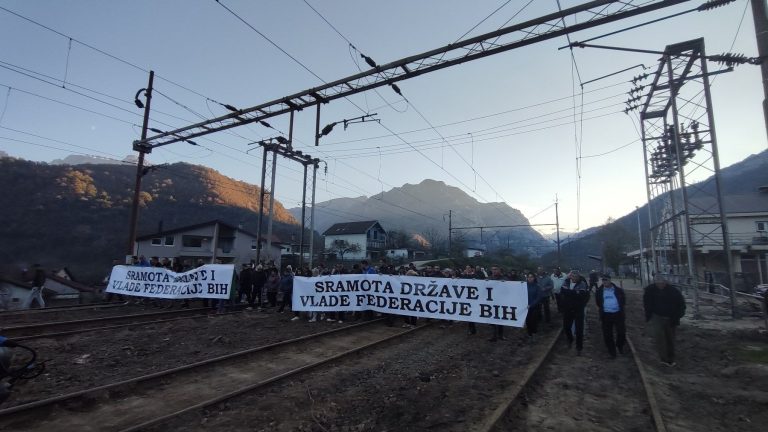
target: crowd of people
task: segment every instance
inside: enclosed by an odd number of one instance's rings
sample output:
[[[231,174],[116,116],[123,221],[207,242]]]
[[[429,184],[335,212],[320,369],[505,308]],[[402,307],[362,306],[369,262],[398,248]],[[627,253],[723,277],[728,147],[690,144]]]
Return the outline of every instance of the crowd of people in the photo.
[[[302,319],[302,313],[292,310],[294,276],[312,277],[349,274],[374,274],[416,276],[431,278],[455,278],[526,282],[529,310],[523,327],[530,341],[534,342],[540,323],[550,324],[555,313],[560,315],[565,340],[569,349],[575,348],[576,355],[580,356],[583,350],[587,307],[593,295],[606,349],[612,359],[623,353],[626,345],[626,296],[623,288],[614,284],[609,274],[600,274],[593,270],[585,276],[575,269],[565,273],[558,267],[550,272],[541,267],[534,271],[504,271],[498,264],[486,269],[480,266],[466,266],[462,268],[441,268],[429,264],[419,269],[412,263],[396,266],[381,260],[376,267],[365,259],[348,267],[340,262],[331,267],[320,264],[310,269],[307,265],[298,270],[287,264],[281,271],[273,262],[245,262],[234,276],[232,294],[228,300],[216,300],[217,310],[222,313],[235,304],[247,304],[246,309],[274,310],[278,313],[292,312],[291,322]],[[659,273],[650,286],[645,287],[643,299],[645,317],[655,335],[660,358],[663,364],[675,366],[674,345],[675,330],[685,312],[685,302],[681,292]],[[349,320],[372,320],[375,314],[371,311],[357,312],[309,312],[303,314],[309,322],[330,321],[342,323]],[[188,261],[178,262],[165,259],[136,257],[133,265],[163,267],[180,273],[204,264],[201,259],[193,265]],[[399,317],[403,320],[403,327],[410,328],[418,325],[418,317],[382,314],[386,325],[393,326]],[[489,342],[506,341],[503,325],[491,325]],[[467,331],[469,335],[477,335],[477,324],[469,322]],[[180,306],[188,307],[189,301],[183,300]]]

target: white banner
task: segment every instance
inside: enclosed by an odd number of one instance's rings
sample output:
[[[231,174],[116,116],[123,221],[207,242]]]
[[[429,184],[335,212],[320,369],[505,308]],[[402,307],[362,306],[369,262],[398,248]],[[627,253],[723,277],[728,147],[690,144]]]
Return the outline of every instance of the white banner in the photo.
[[[120,265],[113,267],[106,292],[134,296],[174,299],[203,298],[229,299],[234,269],[234,264],[208,264],[183,273],[176,273],[161,267],[145,267]]]
[[[370,310],[392,314],[523,327],[528,310],[527,286],[525,282],[515,282],[487,280],[438,278],[428,278],[413,276],[395,276],[371,274],[356,274],[313,277],[294,277],[293,302],[292,309],[298,311],[359,311]]]

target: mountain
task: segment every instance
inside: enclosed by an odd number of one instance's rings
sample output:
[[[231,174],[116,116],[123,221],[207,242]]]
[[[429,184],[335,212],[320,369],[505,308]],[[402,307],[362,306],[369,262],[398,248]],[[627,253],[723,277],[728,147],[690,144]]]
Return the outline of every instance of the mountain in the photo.
[[[123,257],[126,251],[129,219],[136,172],[135,166],[103,164],[69,165],[52,165],[5,157],[0,159],[0,206],[3,210],[0,216],[0,262],[6,266],[26,267],[37,262],[48,268],[67,267],[81,280],[88,282],[100,279],[111,263],[112,258]],[[253,232],[257,232],[259,187],[226,177],[211,168],[181,163],[157,166],[143,177],[138,228],[138,236],[155,233],[159,228],[170,229],[218,219]],[[278,237],[287,238],[296,230],[297,221],[276,201],[274,231]]]
[[[585,269],[592,268],[599,268],[600,262],[589,259],[588,255],[599,256],[603,255],[605,245],[616,245],[623,252],[639,249],[637,212],[639,211],[640,225],[645,235],[649,226],[648,203],[638,209],[612,222],[599,227],[592,228],[592,232],[561,246],[561,263],[564,267]],[[724,196],[724,205],[727,213],[729,202],[754,200],[759,188],[768,185],[768,150],[752,155],[737,163],[720,170],[722,191]],[[553,266],[556,262],[556,256],[553,252],[541,257],[546,264]],[[701,182],[704,189],[710,193],[714,193],[715,183],[708,179]],[[658,205],[654,204],[653,208],[656,212]],[[647,246],[647,238],[643,240]]]
[[[386,230],[409,234],[419,234],[431,243],[444,243],[447,239],[450,210],[453,228],[492,226],[526,225],[530,223],[521,212],[503,203],[480,203],[459,188],[447,185],[441,181],[427,179],[418,184],[406,184],[370,197],[340,198],[318,203],[315,209],[315,230],[321,234],[334,223],[369,220],[378,220]],[[484,229],[481,241],[479,229],[454,229],[453,240],[474,243],[482,242],[490,249],[510,248],[533,253],[549,247],[550,243],[530,227],[523,226],[515,228],[498,228]],[[300,218],[301,208],[293,208],[289,210],[296,218]]]
[[[50,162],[51,165],[73,165],[96,164],[109,165],[136,164],[138,158],[134,155],[128,155],[121,161],[113,159],[86,155],[70,155],[62,159],[55,159]],[[149,166],[149,163],[145,164]]]

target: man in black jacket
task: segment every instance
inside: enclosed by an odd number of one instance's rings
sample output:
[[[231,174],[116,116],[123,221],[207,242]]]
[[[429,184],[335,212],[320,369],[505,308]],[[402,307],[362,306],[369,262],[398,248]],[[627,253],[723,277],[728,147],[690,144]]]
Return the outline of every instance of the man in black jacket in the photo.
[[[622,354],[626,340],[625,311],[626,297],[623,289],[612,283],[609,275],[603,275],[601,278],[601,286],[597,288],[595,298],[601,323],[605,343],[611,357],[616,359],[617,351]],[[614,328],[616,333],[616,336],[614,340]]]
[[[657,274],[654,278],[654,283],[645,288],[643,297],[646,322],[650,323],[656,338],[657,347],[662,363],[668,366],[675,366],[674,341],[676,328],[680,323],[680,319],[684,316],[686,308],[685,300],[679,290],[668,282],[663,275]]]
[[[561,288],[560,294],[561,298],[561,306],[563,317],[563,329],[570,348],[574,340],[572,329],[575,323],[575,337],[576,341],[577,355],[581,355],[583,343],[585,307],[589,300],[589,290],[586,281],[577,270],[572,270],[569,276]]]

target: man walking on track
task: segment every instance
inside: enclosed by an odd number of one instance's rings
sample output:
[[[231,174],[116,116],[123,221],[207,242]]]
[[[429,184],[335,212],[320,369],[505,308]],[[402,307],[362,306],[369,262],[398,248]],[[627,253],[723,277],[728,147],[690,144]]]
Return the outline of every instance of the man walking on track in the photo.
[[[585,307],[589,300],[589,291],[586,280],[582,277],[577,270],[572,270],[569,277],[561,288],[561,305],[563,317],[563,330],[569,343],[569,349],[573,344],[575,335],[577,354],[580,355],[583,348],[584,321],[585,315]],[[573,335],[572,327],[574,327],[575,333]]]
[[[609,275],[603,275],[601,279],[602,285],[596,289],[595,299],[598,309],[599,316],[602,326],[602,330],[605,343],[611,357],[616,359],[617,351],[622,354],[626,340],[625,313],[625,294],[623,289],[612,283]],[[614,328],[616,335],[615,340],[614,338]]]
[[[654,283],[646,287],[643,297],[646,321],[650,323],[656,339],[657,348],[662,363],[671,367],[675,366],[674,340],[676,327],[680,325],[680,319],[684,316],[686,308],[685,300],[679,290],[674,286],[670,284],[664,275],[656,274],[654,278]]]

